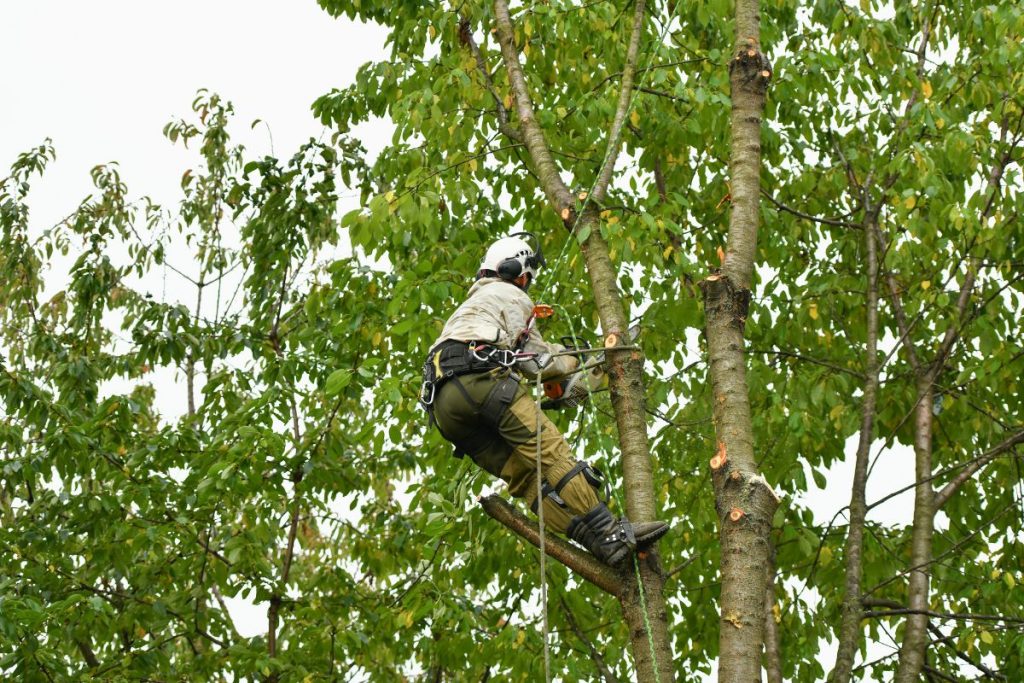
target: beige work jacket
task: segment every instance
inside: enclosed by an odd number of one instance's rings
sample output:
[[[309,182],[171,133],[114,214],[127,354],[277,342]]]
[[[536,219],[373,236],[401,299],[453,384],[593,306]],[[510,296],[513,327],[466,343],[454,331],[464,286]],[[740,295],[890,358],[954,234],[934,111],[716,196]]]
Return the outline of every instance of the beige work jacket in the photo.
[[[449,318],[434,346],[448,340],[483,342],[509,350],[525,327],[535,305],[527,293],[515,285],[499,278],[481,278],[471,286],[467,298]],[[576,359],[570,356],[559,356],[550,359],[542,369],[535,360],[520,361],[517,365],[518,369],[529,378],[536,378],[539,369],[542,380],[564,375],[576,368]],[[563,345],[547,343],[538,331],[535,321],[523,351],[539,354],[550,354],[565,350]]]

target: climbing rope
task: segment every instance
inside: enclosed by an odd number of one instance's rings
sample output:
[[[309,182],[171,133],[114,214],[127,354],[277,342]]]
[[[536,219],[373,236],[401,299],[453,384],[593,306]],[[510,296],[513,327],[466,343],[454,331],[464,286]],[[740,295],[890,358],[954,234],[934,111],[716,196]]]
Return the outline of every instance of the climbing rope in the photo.
[[[545,682],[550,683],[550,656],[548,610],[547,605],[546,560],[546,540],[545,536],[542,459],[542,448],[541,437],[543,428],[541,402],[542,390],[541,373],[537,372],[535,393],[536,397],[536,454],[537,512],[539,524],[540,576],[543,629],[543,645]]]
[[[638,554],[633,555],[633,566],[639,594],[641,609],[643,616],[648,645],[657,682],[660,683],[660,675],[650,619],[647,606],[644,586],[640,570]],[[555,307],[560,309],[568,322],[570,333],[574,346],[579,346],[581,340],[577,335],[576,330],[571,317],[563,306],[556,303]],[[600,422],[601,414],[592,406],[590,401],[584,402],[583,417],[586,418],[592,408],[594,413],[593,423],[600,434],[601,426]],[[618,509],[624,509],[617,487],[610,487]],[[581,419],[580,433],[584,432],[584,425]]]
[[[536,467],[538,506],[541,588],[543,620],[545,682],[550,683],[549,628],[547,602],[545,531],[543,514],[541,444],[542,422],[541,407],[542,385],[539,372],[536,383],[537,434]],[[578,209],[568,236],[551,267],[551,272],[560,272],[558,267],[568,254],[570,244],[578,241],[577,230],[580,221],[589,205],[603,169],[622,141],[609,145],[590,189],[582,199],[582,204]],[[634,569],[649,648],[656,679],[660,683],[660,671],[657,660],[643,582],[637,557],[634,553]],[[654,57],[653,53],[647,53],[644,68],[636,70],[637,78],[626,109],[626,117],[632,111]],[[680,2],[676,0],[671,13],[666,19],[657,43],[662,46]],[[570,316],[566,315],[574,345],[580,345]],[[624,509],[617,493],[614,496],[619,509]],[[543,294],[547,287],[542,286],[537,291],[538,295]]]

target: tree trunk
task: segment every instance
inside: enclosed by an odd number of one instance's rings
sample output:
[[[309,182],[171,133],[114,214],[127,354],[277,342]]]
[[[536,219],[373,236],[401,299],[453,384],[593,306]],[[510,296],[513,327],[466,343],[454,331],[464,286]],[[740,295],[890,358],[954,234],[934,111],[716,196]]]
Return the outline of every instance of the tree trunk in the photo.
[[[569,230],[590,233],[582,248],[604,335],[616,333],[621,345],[629,326],[629,318],[618,287],[618,274],[610,258],[608,246],[600,234],[598,206],[591,201],[577,217],[573,196],[561,176],[536,117],[519,56],[507,0],[495,0],[494,9],[497,37],[515,101],[514,107],[519,130],[543,189],[552,207]],[[611,398],[619,433],[627,515],[635,522],[653,521],[656,516],[653,477],[644,407],[643,360],[640,352],[611,349],[606,352]],[[664,579],[656,551],[652,548],[639,563],[639,583],[634,572],[625,574],[620,603],[628,626],[638,681],[668,683],[674,680],[673,661],[668,632],[668,621],[663,593]],[[635,8],[623,84],[611,129],[601,175],[593,190],[593,195],[599,198],[607,191],[618,150],[622,127],[628,116],[639,41],[644,15],[644,2],[638,2]]]
[[[845,593],[842,605],[842,617],[836,661],[831,678],[832,683],[850,683],[856,648],[860,641],[862,612],[861,598],[863,566],[862,560],[864,527],[866,516],[865,490],[879,384],[879,364],[877,354],[878,328],[878,265],[876,230],[873,216],[868,215],[864,226],[867,266],[867,280],[865,369],[866,381],[862,406],[862,416],[851,495],[849,527],[845,553]]]
[[[928,636],[928,605],[932,540],[934,529],[934,490],[931,483],[932,471],[932,419],[933,395],[932,378],[927,374],[918,381],[917,403],[915,407],[914,441],[916,484],[908,592],[908,609],[916,611],[908,615],[900,648],[899,665],[895,679],[896,683],[913,683],[918,680],[924,662]]]
[[[711,464],[720,531],[721,561],[721,599],[719,681],[753,683],[761,680],[762,651],[766,618],[766,588],[771,523],[778,500],[759,472],[756,463],[746,374],[743,331],[751,292],[759,212],[760,137],[766,87],[772,71],[759,45],[759,0],[736,0],[736,48],[730,67],[732,101],[730,170],[732,203],[727,246],[722,269],[701,282],[705,303],[705,321],[714,417],[718,447]]]

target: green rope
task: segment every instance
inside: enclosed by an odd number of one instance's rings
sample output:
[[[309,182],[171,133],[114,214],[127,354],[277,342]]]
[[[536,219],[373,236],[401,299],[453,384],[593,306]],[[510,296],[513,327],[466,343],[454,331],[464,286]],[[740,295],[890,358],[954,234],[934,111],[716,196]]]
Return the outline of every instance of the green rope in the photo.
[[[660,683],[660,672],[653,637],[653,633],[647,606],[644,586],[640,571],[638,557],[634,554],[633,563],[648,644],[656,679]],[[578,346],[580,342],[572,319],[565,307],[555,303],[554,308],[560,309],[568,323],[570,334],[574,345]],[[619,509],[625,509],[615,487],[612,487],[612,494]],[[594,408],[594,417],[593,422],[599,433],[601,425],[599,424],[601,413]],[[585,401],[582,416],[586,417],[592,408],[591,401]],[[584,430],[583,420],[581,420],[580,433]]]
[[[536,383],[537,427],[537,473],[538,513],[540,537],[541,565],[541,588],[544,637],[545,681],[550,681],[545,558],[545,535],[543,515],[541,449],[540,439],[542,430],[541,411],[541,402],[542,388],[539,372]],[[578,210],[569,235],[552,265],[551,272],[558,272],[558,267],[568,253],[570,244],[574,243],[579,222],[589,205],[593,192],[600,177],[600,173],[615,150],[613,146],[609,145],[593,183]],[[648,643],[657,681],[660,683],[660,670],[658,666],[650,621],[647,609],[644,588],[636,555],[634,555],[634,567]],[[654,54],[648,53],[645,67],[637,72],[639,77],[634,85],[627,108],[626,115],[631,112],[639,94]],[[663,44],[672,20],[671,15],[666,20],[658,41],[659,45]],[[574,344],[579,344],[571,316],[566,315]],[[677,0],[671,14],[675,15],[679,3]],[[617,505],[622,508],[621,500],[614,494]],[[546,290],[542,286],[537,293],[541,294]]]

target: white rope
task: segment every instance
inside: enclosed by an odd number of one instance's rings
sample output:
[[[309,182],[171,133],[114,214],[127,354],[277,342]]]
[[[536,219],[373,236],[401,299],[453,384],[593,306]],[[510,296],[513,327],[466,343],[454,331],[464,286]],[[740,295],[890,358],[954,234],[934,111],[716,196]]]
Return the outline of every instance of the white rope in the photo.
[[[541,374],[538,370],[536,378],[536,458],[537,512],[539,523],[540,579],[543,629],[544,673],[546,683],[550,683],[550,657],[546,570],[546,547],[543,492],[542,447],[541,438],[543,426],[543,417],[541,405],[542,387]]]

